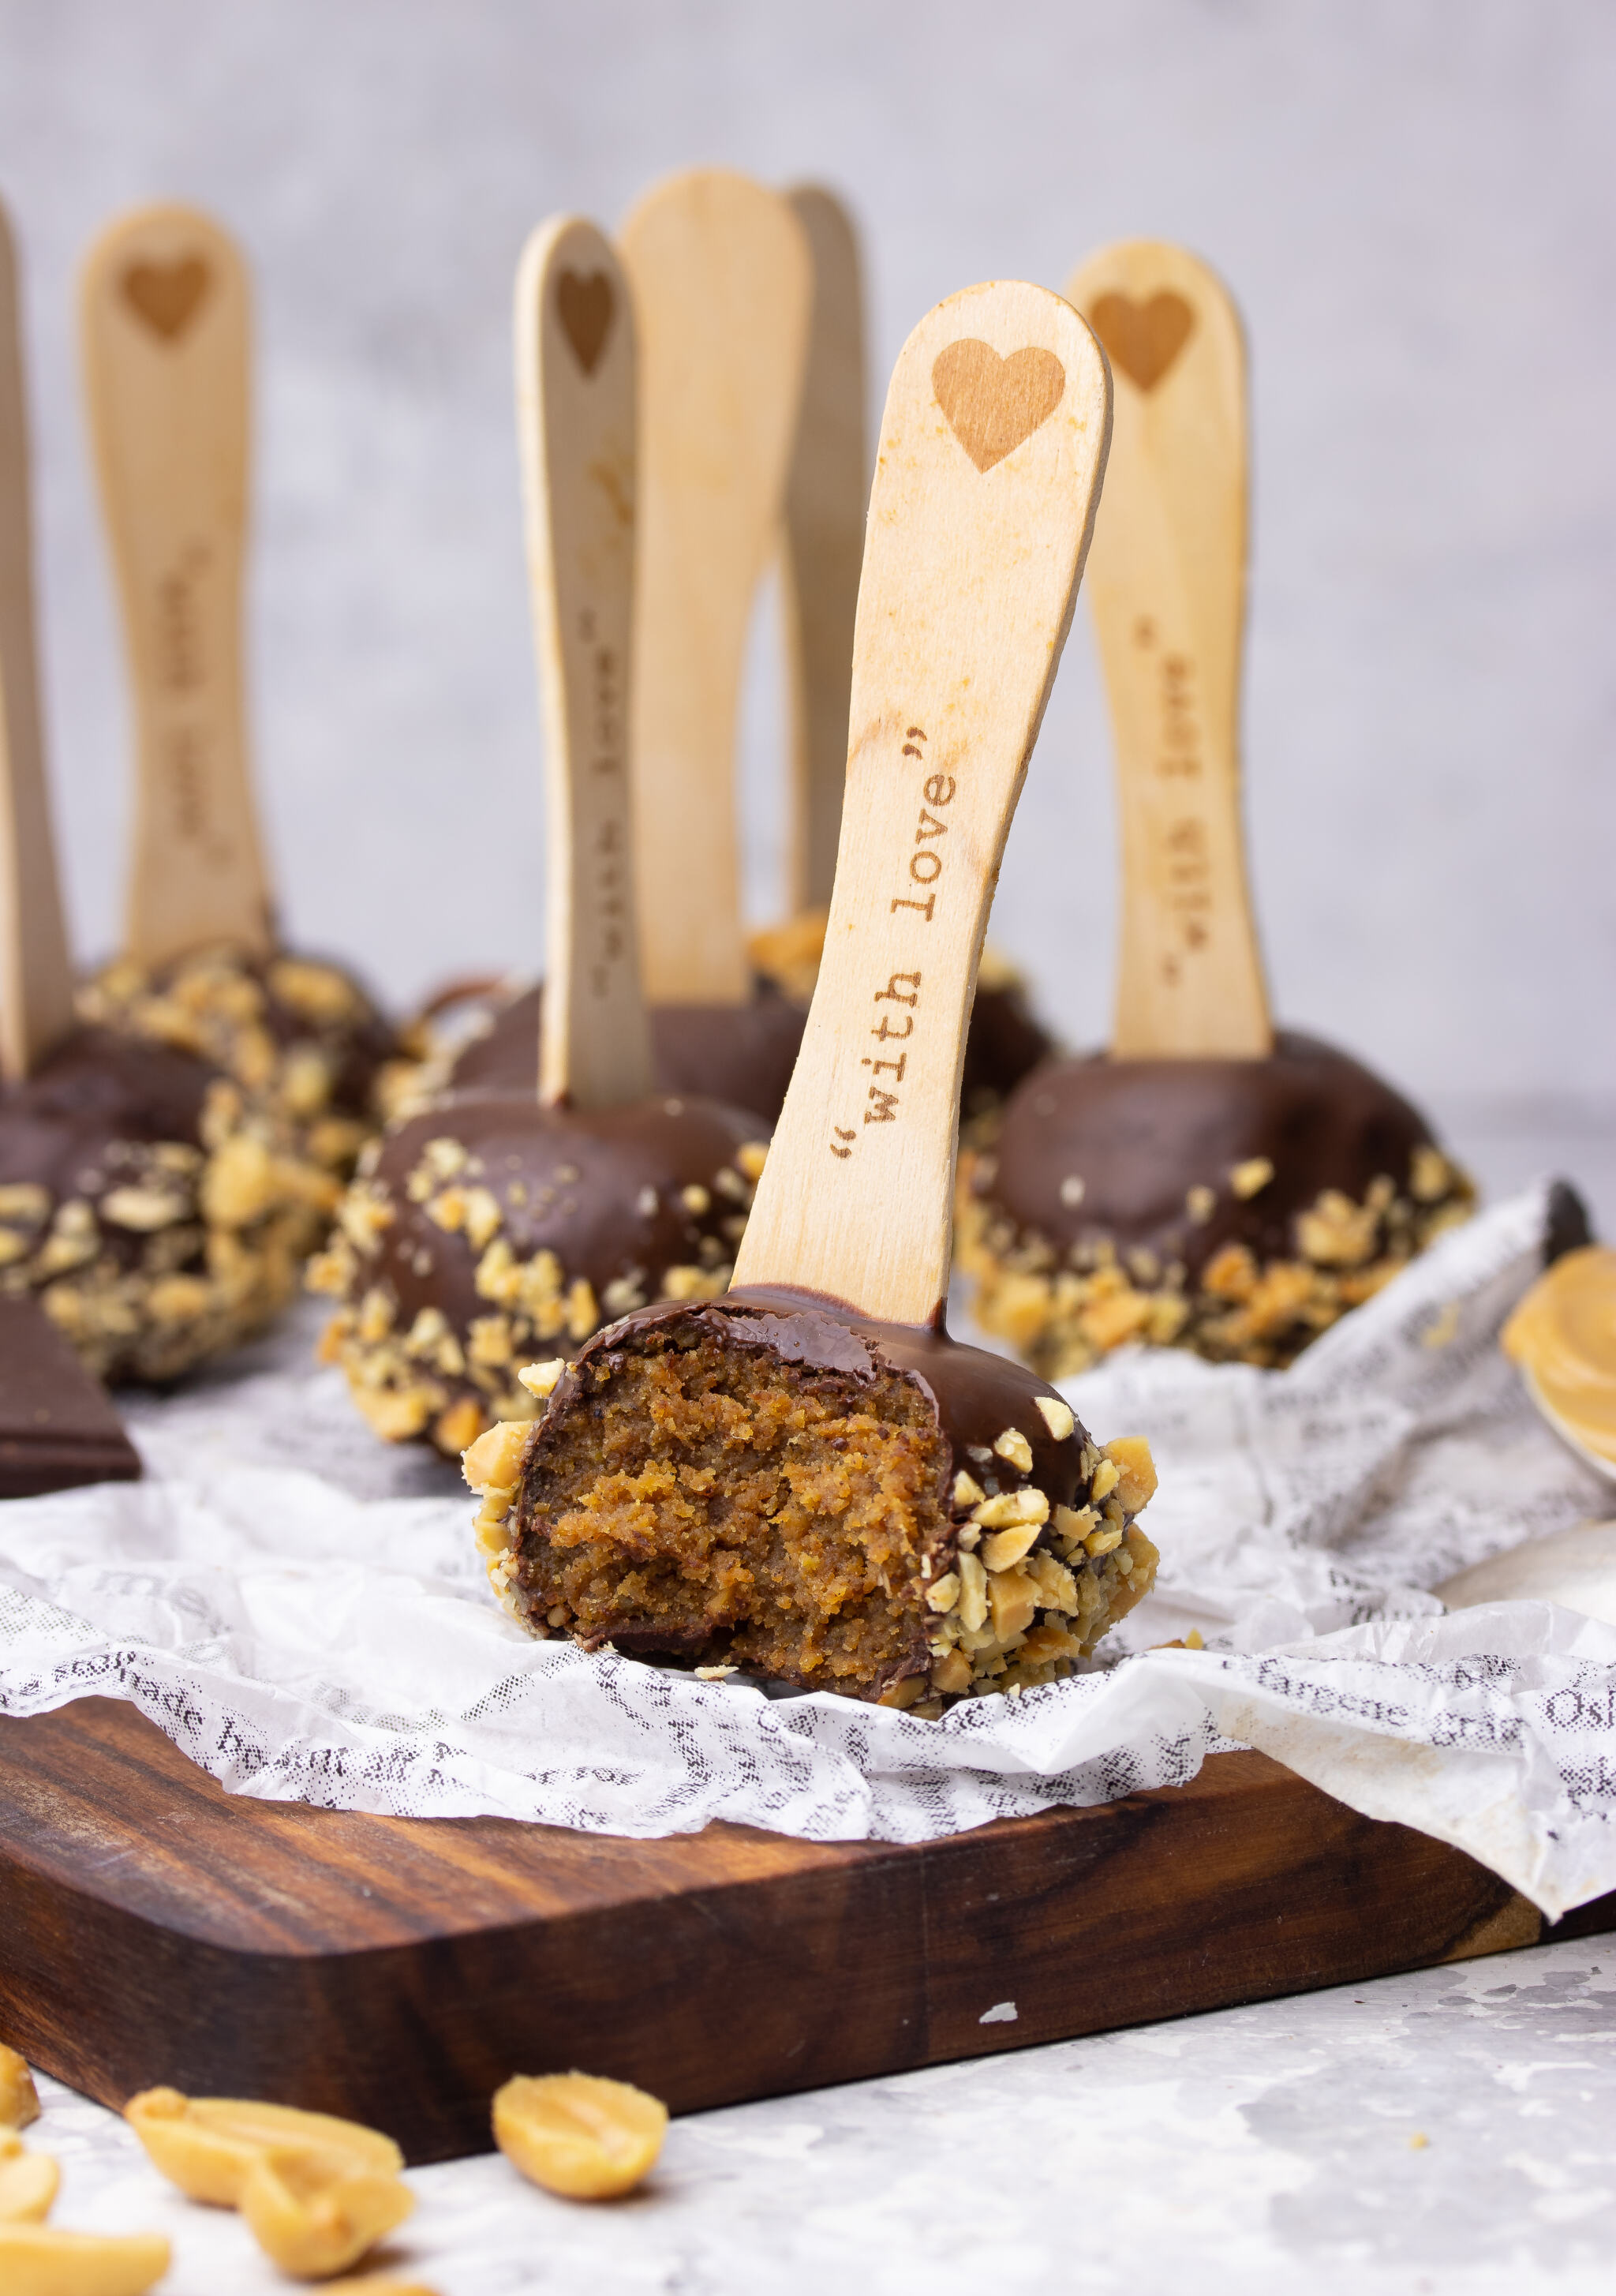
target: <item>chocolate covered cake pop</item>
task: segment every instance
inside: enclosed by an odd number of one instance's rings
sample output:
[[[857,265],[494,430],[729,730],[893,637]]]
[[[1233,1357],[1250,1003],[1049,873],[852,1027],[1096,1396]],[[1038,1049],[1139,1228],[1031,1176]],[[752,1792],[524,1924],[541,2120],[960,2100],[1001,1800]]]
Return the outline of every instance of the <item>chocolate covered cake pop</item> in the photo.
[[[1148,1588],[1157,1556],[1132,1520],[1155,1486],[1143,1442],[1096,1446],[1054,1388],[1011,1362],[954,1342],[942,1327],[959,1067],[983,912],[1069,618],[1107,424],[1107,376],[1091,336],[1065,303],[1038,289],[997,284],[951,299],[922,321],[902,352],[888,400],[863,580],[852,722],[873,729],[851,758],[846,805],[861,834],[844,840],[822,969],[804,1045],[728,1297],[645,1308],[598,1335],[573,1364],[535,1364],[523,1376],[545,1406],[539,1425],[491,1429],[464,1463],[483,1499],[477,1535],[498,1595],[534,1633],[771,1677],[936,1715],[963,1695],[1035,1689],[1067,1673]],[[903,891],[917,821],[943,821],[947,857],[924,900]]]
[[[416,1074],[390,1024],[349,973],[333,964],[284,953],[256,952],[226,945],[195,950],[150,971],[124,956],[80,986],[76,1003],[85,1021],[192,1052],[231,1077],[252,1103],[267,1107],[294,1130],[309,1160],[338,1174],[352,1170],[363,1143],[375,1133]]]
[[[328,1216],[336,1190],[230,1081],[186,1053],[83,1029],[57,1044],[28,1075],[0,1090],[0,1291],[35,1293],[88,1367],[104,1381],[167,1381],[256,1332],[294,1293],[310,1215]]]
[[[331,1171],[349,1171],[362,1141],[377,1129],[401,1071],[401,1046],[370,998],[346,971],[278,946],[251,783],[241,645],[241,593],[247,539],[250,345],[249,280],[240,248],[212,218],[183,206],[157,205],[127,216],[102,234],[86,257],[82,279],[82,357],[102,510],[120,595],[136,728],[136,797],[124,954],[80,989],[81,1020],[191,1051],[233,1078],[251,1101],[295,1130],[302,1153]]]
[[[1009,1362],[923,1328],[875,1321],[799,1292],[751,1288],[709,1305],[656,1308],[629,1316],[593,1340],[575,1363],[530,1372],[547,1405],[537,1427],[496,1427],[467,1456],[466,1472],[485,1493],[477,1540],[501,1601],[531,1631],[642,1655],[660,1654],[938,1713],[944,1700],[1058,1680],[1130,1610],[1152,1582],[1157,1553],[1133,1520],[1155,1488],[1147,1447],[1137,1440],[1098,1449],[1059,1395]]]
[[[44,762],[31,598],[28,454],[12,242],[0,213],[0,563],[12,576],[0,585],[0,1292],[36,1295],[91,1370],[105,1379],[168,1379],[254,1332],[289,1296],[296,1282],[295,1244],[309,1220],[329,1212],[336,1189],[298,1156],[288,1133],[210,1066],[184,1052],[74,1026],[71,970],[63,922]]]
[[[1115,427],[1088,583],[1115,729],[1123,839],[1122,932],[1110,1054],[1048,1064],[1018,1086],[992,1142],[966,1160],[958,1243],[979,1323],[1053,1377],[1067,1376],[1128,1341],[1184,1346],[1212,1357],[1279,1366],[1471,1210],[1474,1192],[1413,1106],[1358,1062],[1305,1035],[1272,1031],[1246,882],[1239,805],[1238,697],[1245,576],[1246,454],[1244,348],[1228,293],[1204,265],[1178,249],[1141,242],[1106,250],[1075,276],[1067,291],[1106,342],[1116,379]]]
[[[622,737],[629,671],[635,529],[635,370],[633,323],[624,281],[608,243],[590,225],[562,219],[536,231],[524,255],[517,286],[518,425],[526,487],[535,624],[548,729],[549,983],[542,1072],[535,1075],[536,1028],[516,1092],[456,1090],[398,1122],[366,1151],[340,1211],[338,1234],[310,1280],[343,1300],[324,1342],[374,1429],[393,1440],[421,1436],[458,1453],[494,1420],[534,1411],[517,1369],[539,1350],[578,1349],[607,1321],[653,1300],[700,1300],[724,1290],[765,1152],[755,1117],[696,1096],[653,1095],[633,910],[633,842]],[[600,323],[579,333],[579,281]]]
[[[1312,1038],[1283,1031],[1264,1060],[1077,1060],[1048,1064],[1012,1095],[991,1149],[968,1159],[957,1240],[959,1266],[975,1283],[975,1319],[1053,1378],[1067,1377],[1126,1341],[1185,1346],[1211,1357],[1282,1365],[1349,1308],[1364,1300],[1473,1206],[1473,1193],[1413,1106],[1360,1064]]]
[[[361,1172],[343,1199],[332,1242],[310,1268],[310,1284],[343,1299],[322,1342],[322,1358],[342,1365],[356,1404],[377,1433],[392,1441],[427,1436],[445,1454],[457,1455],[494,1420],[526,1417],[534,1408],[516,1374],[535,1354],[574,1350],[607,1323],[655,1299],[709,1299],[725,1291],[765,1152],[748,1114],[673,1098],[590,1110],[541,1109],[533,1095],[453,1097],[402,1121],[363,1152]]]

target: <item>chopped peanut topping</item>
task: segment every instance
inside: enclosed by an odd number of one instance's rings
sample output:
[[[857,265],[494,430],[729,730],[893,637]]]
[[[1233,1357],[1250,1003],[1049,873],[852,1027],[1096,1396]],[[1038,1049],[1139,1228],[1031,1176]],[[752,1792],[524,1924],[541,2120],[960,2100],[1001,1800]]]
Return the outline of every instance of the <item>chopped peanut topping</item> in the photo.
[[[1046,1423],[1053,1439],[1060,1442],[1070,1438],[1075,1428],[1075,1417],[1069,1405],[1058,1397],[1040,1395],[1035,1399],[1037,1406]]]

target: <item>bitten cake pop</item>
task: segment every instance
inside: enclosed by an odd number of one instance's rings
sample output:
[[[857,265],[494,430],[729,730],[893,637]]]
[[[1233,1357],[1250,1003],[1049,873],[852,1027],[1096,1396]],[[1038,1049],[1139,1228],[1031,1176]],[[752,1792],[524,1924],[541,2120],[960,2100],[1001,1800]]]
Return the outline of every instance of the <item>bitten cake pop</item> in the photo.
[[[804,390],[786,496],[782,578],[792,726],[791,800],[788,830],[789,914],[784,922],[754,932],[747,947],[755,970],[805,1008],[812,997],[821,956],[840,829],[854,626],[863,542],[868,471],[864,320],[857,230],[845,203],[823,187],[804,184],[788,194],[807,237],[813,261],[813,306]],[[960,1111],[968,1127],[988,1119],[1021,1078],[1056,1049],[1032,1012],[1024,981],[1001,954],[983,951],[966,1048]]]
[[[658,184],[632,211],[621,232],[621,258],[633,297],[640,344],[641,422],[635,676],[630,745],[637,843],[643,860],[637,906],[655,1079],[660,1089],[706,1095],[752,1111],[766,1128],[779,1112],[806,1012],[749,969],[741,922],[736,757],[738,709],[746,644],[759,582],[776,541],[802,382],[812,291],[811,258],[803,230],[784,198],[734,173],[706,168]],[[531,987],[490,1019],[450,1070],[455,1087],[526,1089],[535,1075],[543,991]]]
[[[1156,1554],[1131,1520],[1155,1485],[1143,1443],[1097,1447],[1054,1388],[1010,1362],[953,1342],[943,1329],[958,1094],[965,1028],[990,889],[1067,625],[1107,434],[1108,378],[1091,335],[1067,305],[1037,287],[996,283],[951,297],[923,320],[902,352],[887,401],[859,606],[846,798],[825,963],[779,1130],[727,1299],[645,1309],[597,1336],[571,1365],[533,1366],[526,1377],[549,1399],[538,1426],[493,1429],[467,1456],[467,1476],[486,1494],[477,1532],[500,1598],[535,1634],[699,1661],[937,1714],[949,1698],[1045,1684],[1068,1669],[1149,1586]]]
[[[81,989],[78,1010],[86,1021],[193,1052],[231,1075],[249,1097],[295,1128],[305,1152],[328,1168],[345,1171],[380,1120],[379,1103],[400,1046],[369,997],[344,969],[279,946],[251,783],[243,685],[241,598],[248,509],[250,284],[241,251],[216,222],[189,208],[163,204],[137,210],[106,230],[88,253],[81,283],[82,355],[102,503],[119,593],[136,726],[136,800],[124,954]]]
[[[92,1371],[104,1378],[167,1379],[252,1332],[289,1297],[296,1283],[295,1244],[312,1210],[331,1201],[329,1182],[291,1154],[291,1144],[264,1111],[248,1111],[236,1086],[191,1054],[77,1026],[44,767],[32,602],[29,467],[12,242],[0,211],[0,1292],[35,1294]]]
[[[691,1095],[651,1098],[649,1037],[640,982],[626,756],[636,509],[634,327],[624,275],[608,243],[591,225],[561,218],[534,234],[517,279],[518,426],[524,471],[535,636],[545,705],[548,807],[547,1016],[538,1091],[451,1095],[396,1125],[366,1153],[340,1210],[338,1235],[310,1280],[343,1299],[325,1341],[371,1425],[391,1440],[423,1436],[457,1454],[493,1421],[535,1409],[517,1371],[539,1348],[578,1347],[604,1322],[656,1298],[698,1300],[724,1290],[764,1154],[755,1117]]]
[[[1134,242],[1107,250],[1078,272],[1067,291],[1106,347],[1116,380],[1115,430],[1088,584],[1116,738],[1122,838],[1122,934],[1113,1042],[1108,1054],[1048,1064],[1018,1087],[992,1145],[968,1162],[961,1209],[959,1260],[975,1283],[976,1319],[1052,1376],[1066,1376],[1127,1341],[1182,1345],[1212,1357],[1280,1365],[1471,1209],[1473,1191],[1415,1108],[1360,1063],[1309,1037],[1272,1030],[1246,882],[1239,803],[1238,701],[1246,547],[1246,415],[1243,334],[1228,293],[1206,266],[1176,247]]]

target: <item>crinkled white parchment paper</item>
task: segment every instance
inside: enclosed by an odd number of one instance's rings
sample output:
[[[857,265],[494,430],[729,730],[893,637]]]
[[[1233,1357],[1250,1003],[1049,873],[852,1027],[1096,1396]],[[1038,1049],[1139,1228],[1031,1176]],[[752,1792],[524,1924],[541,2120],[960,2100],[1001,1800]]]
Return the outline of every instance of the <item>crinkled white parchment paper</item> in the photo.
[[[1096,1435],[1148,1434],[1163,1478],[1147,1522],[1164,1557],[1158,1589],[1130,1620],[1122,1660],[1057,1686],[965,1704],[934,1724],[823,1695],[771,1700],[738,1677],[713,1685],[628,1659],[529,1641],[492,1603],[471,1549],[471,1505],[450,1468],[378,1445],[353,1415],[336,1372],[308,1368],[308,1318],[227,1375],[129,1410],[147,1480],[0,1505],[0,1711],[35,1714],[89,1693],[128,1697],[234,1792],[418,1816],[488,1813],[635,1836],[696,1829],[718,1817],[816,1839],[928,1840],[1006,1816],[1188,1780],[1210,1748],[1230,1740],[1262,1748],[1352,1806],[1457,1842],[1555,1915],[1616,1885],[1616,1630],[1539,1603],[1445,1613],[1428,1588],[1458,1569],[1530,1536],[1610,1511],[1608,1489],[1539,1423],[1495,1345],[1499,1324],[1539,1267],[1547,1202],[1540,1189],[1501,1205],[1449,1238],[1282,1374],[1136,1354],[1070,1383],[1067,1393]],[[1208,1650],[1148,1650],[1196,1626]]]

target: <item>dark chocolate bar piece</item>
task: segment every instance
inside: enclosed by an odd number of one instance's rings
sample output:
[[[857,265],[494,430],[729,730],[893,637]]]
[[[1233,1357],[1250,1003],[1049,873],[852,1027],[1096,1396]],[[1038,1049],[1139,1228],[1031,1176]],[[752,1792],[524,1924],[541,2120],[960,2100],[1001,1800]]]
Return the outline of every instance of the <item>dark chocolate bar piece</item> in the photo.
[[[31,1297],[0,1298],[0,1497],[25,1496],[107,1480],[137,1480],[142,1472],[140,1460],[104,1390],[81,1364],[70,1344]]]

